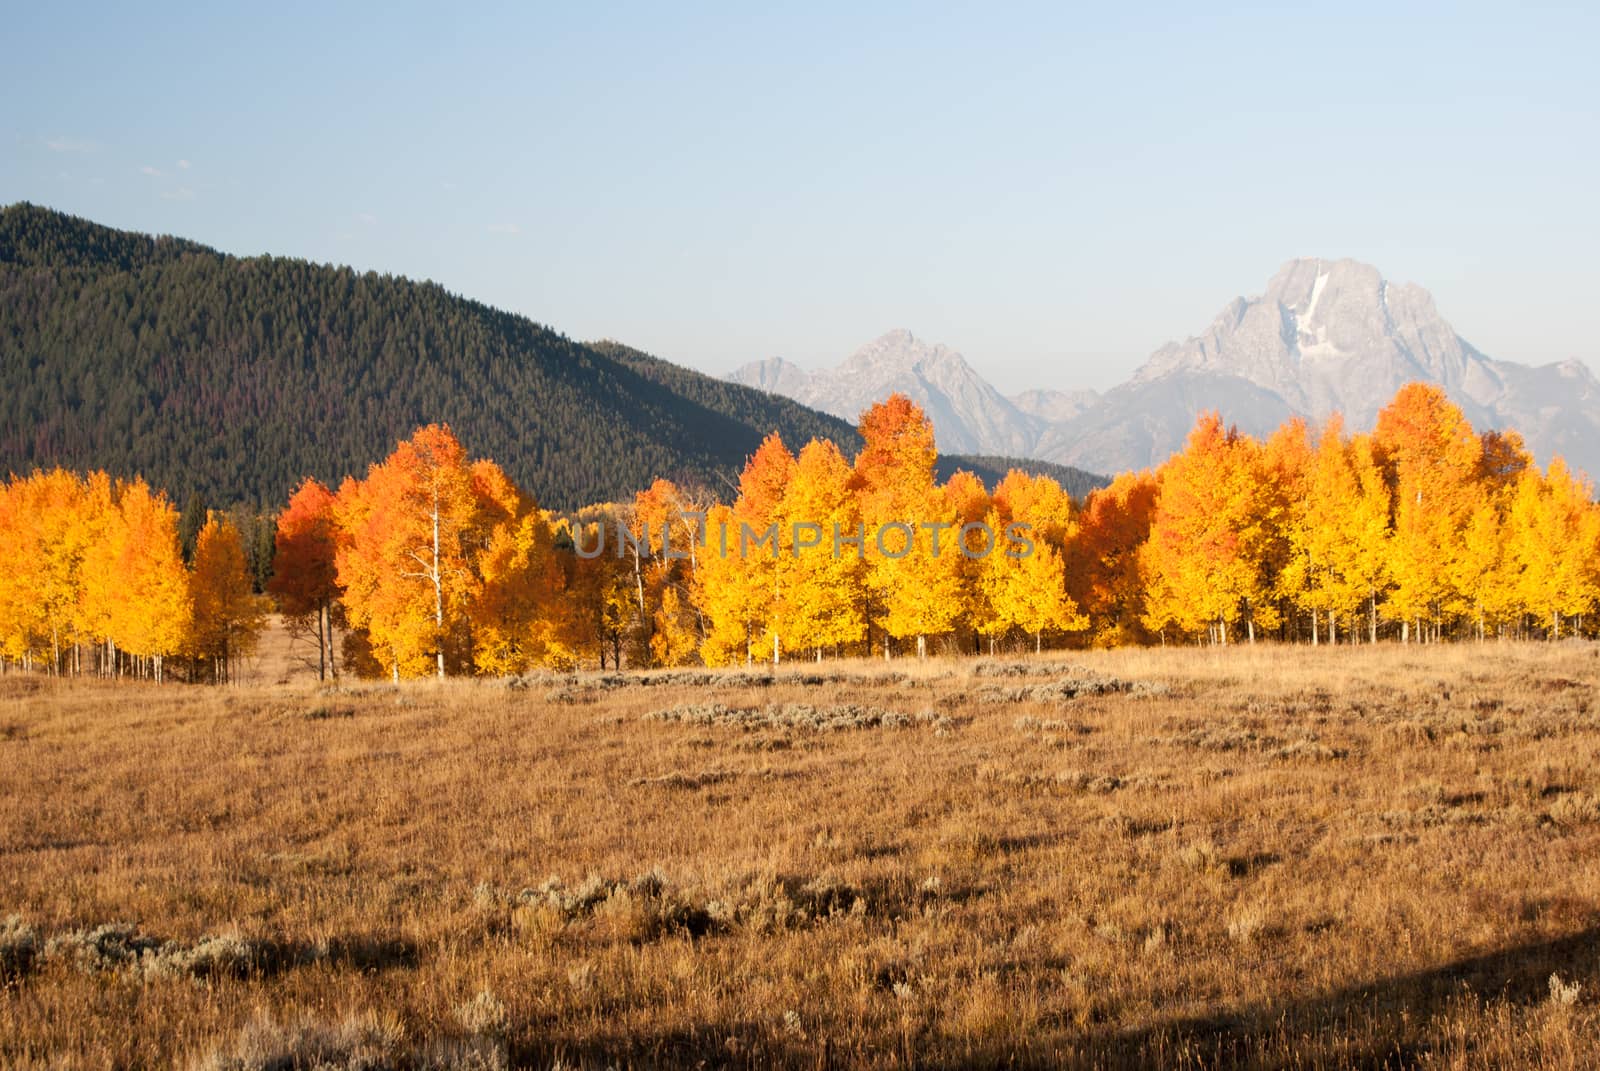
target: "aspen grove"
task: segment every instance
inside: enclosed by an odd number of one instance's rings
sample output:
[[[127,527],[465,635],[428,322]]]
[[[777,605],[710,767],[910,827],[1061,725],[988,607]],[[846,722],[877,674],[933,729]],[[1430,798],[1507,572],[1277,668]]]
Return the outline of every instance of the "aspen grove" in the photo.
[[[1181,451],[1156,470],[1122,474],[1079,504],[1053,480],[1014,469],[991,490],[968,472],[938,482],[932,424],[911,400],[897,394],[863,413],[856,458],[817,438],[794,453],[773,433],[747,461],[731,503],[660,478],[627,503],[595,506],[567,516],[543,510],[492,461],[472,459],[446,426],[428,425],[337,491],[307,478],[278,516],[272,580],[255,594],[238,530],[220,513],[206,519],[187,564],[179,550],[177,510],[145,482],[55,470],[12,478],[0,488],[0,663],[52,674],[92,674],[227,681],[254,645],[272,605],[316,644],[318,672],[400,677],[521,673],[537,667],[723,665],[790,659],[1073,646],[1274,641],[1320,644],[1543,638],[1592,633],[1600,585],[1600,514],[1589,484],[1557,458],[1541,472],[1514,431],[1478,433],[1438,388],[1412,383],[1398,393],[1370,433],[1348,435],[1337,415],[1316,429],[1294,419],[1261,442],[1202,414]],[[995,548],[999,535],[1027,553]]]

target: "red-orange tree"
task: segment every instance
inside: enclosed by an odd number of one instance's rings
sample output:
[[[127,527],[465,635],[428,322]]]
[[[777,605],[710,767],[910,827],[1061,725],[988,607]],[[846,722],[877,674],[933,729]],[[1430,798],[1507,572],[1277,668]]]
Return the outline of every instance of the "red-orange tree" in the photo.
[[[371,467],[365,480],[346,479],[334,505],[341,536],[336,554],[337,577],[351,624],[367,632],[374,657],[396,678],[433,673],[443,678],[452,661],[460,669],[471,664],[469,608],[481,585],[476,563],[495,526],[513,515],[515,507],[504,500],[515,492],[492,463],[470,464],[464,448],[446,426],[428,425],[403,442],[386,460]]]
[[[268,592],[277,598],[280,610],[291,621],[308,622],[313,616],[318,645],[319,680],[338,670],[333,645],[333,606],[339,595],[336,564],[337,538],[334,494],[316,479],[306,478],[293,494],[277,519],[273,575],[268,584]]]

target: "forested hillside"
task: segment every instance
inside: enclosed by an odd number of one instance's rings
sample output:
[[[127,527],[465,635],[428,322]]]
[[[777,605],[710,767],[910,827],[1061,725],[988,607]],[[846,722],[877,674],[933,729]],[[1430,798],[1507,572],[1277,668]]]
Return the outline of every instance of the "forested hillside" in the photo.
[[[234,258],[189,241],[127,233],[25,203],[0,210],[0,472],[50,464],[143,475],[182,498],[197,493],[209,502],[278,503],[305,474],[336,482],[424,422],[447,422],[493,457],[547,506],[562,508],[627,497],[657,477],[724,487],[771,430],[796,443],[824,437],[851,451],[858,437],[847,423],[781,398],[706,376],[613,342],[580,344],[531,321],[455,295],[434,284],[275,257]],[[1050,471],[1080,495],[1097,481],[1059,467]],[[1005,471],[990,458],[967,464],[989,480]]]
[[[144,476],[183,499],[196,491],[209,502],[279,503],[303,475],[333,480],[361,469],[421,423],[448,422],[551,507],[629,497],[658,477],[723,485],[772,429],[799,443],[820,436],[853,450],[857,438],[850,425],[788,401],[722,382],[614,344],[582,345],[533,322],[449,293],[438,285],[273,257],[237,258],[186,241],[131,234],[23,203],[0,210],[0,472],[47,464]]]

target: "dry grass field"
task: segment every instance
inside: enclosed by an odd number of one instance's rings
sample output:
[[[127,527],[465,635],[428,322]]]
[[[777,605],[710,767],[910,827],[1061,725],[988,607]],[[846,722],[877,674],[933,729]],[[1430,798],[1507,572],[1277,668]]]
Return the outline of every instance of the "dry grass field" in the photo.
[[[236,1069],[609,1066],[1600,1067],[1600,648],[1578,645],[1117,651],[1031,659],[801,665],[766,674],[692,672],[409,685],[273,683],[226,689],[0,680],[0,1066]]]

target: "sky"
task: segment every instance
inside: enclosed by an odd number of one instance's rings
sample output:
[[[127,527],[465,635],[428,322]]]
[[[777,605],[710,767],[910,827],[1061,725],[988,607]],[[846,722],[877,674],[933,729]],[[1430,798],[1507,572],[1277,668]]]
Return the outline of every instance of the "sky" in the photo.
[[[118,227],[181,235],[236,254],[273,253],[428,279],[582,339],[613,338],[712,373],[772,355],[825,368],[892,327],[952,346],[1001,389],[1108,387],[1127,377],[1157,345],[1201,332],[1234,295],[1254,295],[1293,256],[1354,257],[1428,288],[1459,333],[1490,356],[1538,364],[1577,356],[1600,370],[1594,311],[1600,231],[1600,6],[1414,5],[1251,5],[1205,14],[1180,5],[525,5],[465,14],[405,5],[14,5],[7,15],[0,95],[0,203],[29,200]]]

